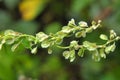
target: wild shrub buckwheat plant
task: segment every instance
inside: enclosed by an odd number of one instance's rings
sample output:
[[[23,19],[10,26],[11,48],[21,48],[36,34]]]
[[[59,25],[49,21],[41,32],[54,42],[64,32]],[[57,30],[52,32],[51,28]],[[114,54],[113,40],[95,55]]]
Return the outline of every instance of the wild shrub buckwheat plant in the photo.
[[[4,31],[4,33],[0,35],[0,50],[2,49],[3,45],[11,45],[11,50],[14,51],[15,51],[18,46],[19,48],[19,45],[23,45],[25,48],[30,49],[32,54],[36,54],[37,52],[38,47],[47,48],[48,50],[48,54],[51,54],[52,52],[52,51],[51,47],[55,46],[59,48],[64,49],[63,54],[63,55],[65,58],[70,60],[70,62],[72,62],[74,61],[76,56],[83,57],[85,52],[86,51],[87,51],[92,55],[92,59],[94,59],[96,61],[100,61],[101,58],[106,58],[106,54],[110,54],[109,53],[114,51],[116,47],[115,42],[119,40],[120,39],[119,35],[118,37],[114,31],[115,30],[110,30],[109,36],[102,34],[100,35],[100,39],[105,41],[105,43],[100,45],[95,42],[85,41],[83,41],[80,45],[79,43],[81,42],[74,40],[72,40],[69,44],[69,46],[62,46],[63,40],[63,39],[67,37],[71,37],[71,34],[75,36],[75,38],[87,37],[87,33],[91,33],[94,30],[99,29],[97,28],[101,27],[101,21],[99,20],[98,22],[92,21],[91,26],[88,26],[88,24],[86,22],[82,21],[79,22],[78,25],[76,25],[74,19],[71,19],[71,21],[69,21],[68,25],[63,27],[62,30],[61,30],[54,34],[51,33],[49,34],[48,35],[43,32],[40,32],[35,35],[35,36],[24,34],[17,32],[16,32],[12,30],[8,30]]]

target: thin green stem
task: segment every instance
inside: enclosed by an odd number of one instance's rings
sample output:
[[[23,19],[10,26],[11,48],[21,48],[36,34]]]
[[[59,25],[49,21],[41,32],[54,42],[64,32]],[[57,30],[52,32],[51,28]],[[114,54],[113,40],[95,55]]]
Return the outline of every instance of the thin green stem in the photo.
[[[65,47],[57,45],[58,48],[65,49],[69,49],[71,47],[67,46]]]

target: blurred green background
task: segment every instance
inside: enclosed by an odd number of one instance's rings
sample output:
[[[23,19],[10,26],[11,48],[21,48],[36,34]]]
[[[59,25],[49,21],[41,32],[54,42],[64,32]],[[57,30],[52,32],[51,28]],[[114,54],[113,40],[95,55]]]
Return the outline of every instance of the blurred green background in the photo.
[[[93,41],[98,43],[102,41],[98,37],[100,33],[104,33],[107,34],[110,29],[114,29],[117,33],[119,36],[120,34],[120,0],[0,0],[0,32],[1,32],[7,29],[12,29],[19,32],[28,34],[35,35],[37,32],[42,31],[48,34],[49,33],[54,33],[58,31],[63,27],[61,26],[67,25],[68,21],[73,17],[76,21],[77,24],[80,20],[88,22],[90,24],[92,20],[102,20],[102,23],[103,27],[89,34],[88,35],[85,39],[79,39],[80,41],[85,40]],[[46,49],[39,49],[37,55],[35,55],[31,54],[29,50],[24,49],[22,46],[17,50],[13,53],[10,49],[10,46],[4,46],[4,47],[0,52],[0,80],[119,80],[120,78],[120,46],[119,48],[120,42],[117,43],[117,48],[114,52],[106,56],[108,57],[104,60],[99,61],[101,62],[96,62],[92,60],[90,55],[86,54],[83,58],[77,57],[77,58],[74,62],[70,63],[69,60],[65,60],[63,56],[62,55],[62,50],[60,50],[56,48],[54,48],[54,52],[52,55],[48,55]],[[64,43],[64,45],[69,44],[66,39]],[[74,38],[72,38],[68,40],[72,40]]]

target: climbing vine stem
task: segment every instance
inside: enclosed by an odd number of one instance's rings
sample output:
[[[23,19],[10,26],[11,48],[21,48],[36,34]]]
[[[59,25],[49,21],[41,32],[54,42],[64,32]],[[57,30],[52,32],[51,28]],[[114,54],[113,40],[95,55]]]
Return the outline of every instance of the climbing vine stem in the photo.
[[[34,36],[20,33],[12,30],[8,30],[4,31],[4,33],[0,35],[0,50],[2,49],[3,45],[11,45],[11,50],[14,51],[15,51],[18,46],[19,48],[19,45],[23,45],[25,48],[30,49],[32,54],[36,54],[37,52],[38,47],[44,48],[48,48],[48,53],[51,54],[52,52],[51,46],[55,46],[61,49],[64,49],[63,54],[63,55],[65,58],[70,60],[70,62],[73,62],[75,59],[76,55],[83,57],[86,50],[92,55],[92,59],[94,59],[96,61],[100,61],[101,58],[106,58],[106,54],[110,54],[109,53],[114,51],[116,47],[115,42],[119,40],[120,39],[119,35],[118,37],[114,31],[115,30],[110,30],[110,35],[108,36],[104,34],[102,34],[100,35],[100,39],[105,41],[105,43],[103,44],[98,44],[95,42],[83,41],[80,45],[79,39],[78,41],[74,40],[71,41],[69,46],[62,46],[62,41],[63,43],[64,38],[68,37],[72,37],[70,36],[73,35],[77,38],[80,39],[81,37],[85,38],[87,34],[87,33],[91,33],[92,31],[97,29],[97,28],[101,27],[101,21],[99,20],[98,22],[92,21],[91,26],[88,26],[88,24],[86,22],[82,21],[79,22],[78,25],[76,25],[74,19],[71,19],[68,23],[68,25],[63,27],[61,30],[54,34],[51,33],[48,35],[43,32],[40,32],[38,33]]]

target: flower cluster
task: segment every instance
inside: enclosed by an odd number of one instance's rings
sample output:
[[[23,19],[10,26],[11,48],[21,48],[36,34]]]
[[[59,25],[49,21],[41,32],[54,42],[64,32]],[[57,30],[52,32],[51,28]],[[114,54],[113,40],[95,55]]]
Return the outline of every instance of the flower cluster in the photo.
[[[17,32],[16,32],[12,30],[7,30],[2,34],[0,36],[0,50],[2,49],[3,45],[9,45],[13,46],[11,48],[12,51],[15,51],[18,46],[19,48],[19,45],[23,45],[26,48],[31,50],[31,53],[36,54],[37,52],[38,47],[47,48],[48,48],[48,53],[51,54],[52,52],[51,46],[55,46],[57,47],[66,50],[63,53],[63,57],[64,55],[65,59],[70,59],[70,62],[73,62],[75,58],[76,54],[81,57],[83,57],[86,50],[90,52],[92,55],[92,59],[94,59],[96,61],[100,61],[101,58],[106,58],[106,54],[107,54],[114,51],[116,47],[115,45],[115,41],[118,41],[120,38],[120,37],[116,35],[116,33],[112,30],[110,30],[110,34],[109,37],[104,34],[101,34],[99,38],[106,41],[106,43],[99,45],[98,44],[94,42],[84,41],[80,44],[77,44],[80,42],[75,40],[71,41],[69,46],[61,46],[62,43],[64,38],[69,37],[71,37],[71,34],[75,36],[77,38],[86,37],[86,34],[92,32],[92,31],[97,29],[97,28],[101,27],[101,22],[100,20],[96,23],[94,20],[91,24],[93,25],[89,26],[88,25],[86,22],[82,21],[79,22],[78,25],[76,25],[74,19],[71,19],[68,24],[67,26],[63,26],[62,30],[61,30],[54,34],[51,33],[48,35],[43,32],[40,32],[35,35],[35,36],[24,34]]]

